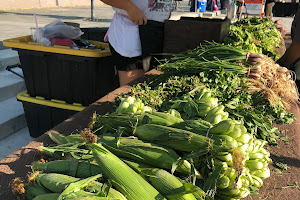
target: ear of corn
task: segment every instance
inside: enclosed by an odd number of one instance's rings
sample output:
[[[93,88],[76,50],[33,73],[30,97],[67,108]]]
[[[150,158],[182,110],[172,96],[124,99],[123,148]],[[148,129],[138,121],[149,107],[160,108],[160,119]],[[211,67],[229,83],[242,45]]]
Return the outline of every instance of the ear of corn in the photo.
[[[83,161],[79,161],[75,159],[72,159],[76,161],[68,160],[57,160],[43,163],[39,162],[36,162],[32,163],[32,170],[36,170],[41,171],[48,173],[57,173],[64,174],[77,177],[80,178],[85,178],[99,174],[101,174],[101,171],[98,165],[93,163]]]
[[[85,179],[76,181],[69,184],[67,188],[61,193],[57,200],[63,200],[67,197],[71,195],[76,192],[77,192],[81,189],[82,189],[86,186],[93,181],[94,181],[102,176],[103,175],[99,174]],[[77,196],[79,195],[74,195]]]
[[[203,187],[203,189],[206,193],[212,191],[210,192],[214,193],[216,192],[217,182],[217,181],[220,175],[222,168],[222,167],[220,164],[218,167],[217,165],[215,169],[212,173],[208,178],[205,183]]]
[[[48,132],[47,133],[51,140],[57,144],[64,144],[68,143],[64,136],[61,135],[50,131]]]
[[[123,127],[125,128],[125,132],[130,133],[136,125],[137,123],[141,125],[145,123],[165,125],[170,125],[184,121],[182,119],[176,116],[172,115],[168,113],[158,112],[153,112],[151,113],[146,113],[139,115],[116,115],[102,116],[98,116],[95,125],[94,130],[98,129],[102,126],[106,128],[104,129],[111,130],[116,129],[119,127]]]
[[[172,149],[168,148],[158,145],[142,141],[135,138],[121,138],[117,139],[111,136],[101,136],[98,141],[102,143],[104,147],[105,147],[110,151],[116,155],[120,157],[131,159],[143,163],[152,165],[160,168],[171,169],[173,164],[180,158]],[[186,174],[190,174],[191,166],[189,162],[185,160],[183,163],[178,165],[176,169],[179,172]],[[199,176],[199,174],[196,175]]]
[[[213,145],[214,141],[207,137],[196,134],[192,132],[180,129],[169,127],[158,125],[150,124],[146,124],[138,127],[136,129],[135,135],[139,138],[143,140],[163,145],[171,148],[175,150],[191,152],[192,151],[200,151],[200,150],[209,152],[213,152],[228,151],[228,148],[224,147],[220,145]]]
[[[52,147],[42,147],[44,146],[38,147],[38,150],[46,156],[56,159],[56,160],[64,158],[65,159],[69,159],[72,157],[76,156],[75,154],[85,155],[89,153],[88,150],[78,148],[79,144],[78,142],[77,144],[71,143],[67,143],[65,144],[59,145]]]
[[[45,188],[40,185],[34,185],[26,184],[25,187],[25,194],[28,200],[29,199],[33,199],[35,197],[40,195],[49,193],[50,192],[45,189]]]
[[[85,190],[79,189],[82,187],[78,187],[75,189],[76,190],[72,192],[67,195],[66,194],[66,198],[77,197],[92,196],[93,196],[97,195],[98,194],[94,192],[94,193],[86,191],[85,192],[86,188],[83,189]],[[99,183],[99,185],[103,186],[101,185],[104,185],[98,182],[92,180],[91,182],[92,182],[91,184]]]
[[[92,156],[90,155],[89,155],[89,151],[85,149],[79,148],[78,147],[82,144],[78,143],[65,143],[67,144],[63,144],[51,147],[44,147],[42,146],[37,148],[43,153],[47,156],[56,159],[60,159],[64,158],[65,159],[69,159],[73,157],[78,159],[82,157],[86,157],[85,159],[89,156]]]
[[[127,200],[125,196],[116,190],[115,190],[112,188],[111,187],[107,196],[109,198],[119,200]]]
[[[37,148],[39,149],[38,150],[44,155],[55,159],[59,159],[63,156],[62,152],[59,152],[55,149],[50,148],[41,146]]]
[[[209,129],[212,125],[208,122],[204,120],[200,119],[196,119],[198,120],[186,120],[182,122],[178,123],[177,123],[171,126],[172,127],[189,131],[202,135],[206,135]]]
[[[73,134],[66,136],[60,135],[60,134],[49,131],[48,133],[47,131],[47,133],[52,141],[55,142],[55,143],[60,145],[61,144],[65,144],[69,143],[80,142],[81,136],[80,134]]]
[[[37,196],[32,200],[57,200],[58,196],[59,198],[60,193],[50,193],[46,194],[42,194]]]
[[[178,199],[187,200],[196,200],[196,199],[192,193],[191,195],[191,193],[196,191],[197,187],[191,185],[192,189],[190,191],[186,190],[189,188],[184,187],[184,186],[181,181],[179,181],[176,177],[164,170],[156,168],[152,168],[154,169],[142,169],[142,172],[156,189],[158,190],[170,200]]]
[[[63,200],[120,200],[118,199],[106,197],[90,196],[81,196],[77,197],[68,197]]]
[[[82,199],[93,200],[102,200],[111,199],[107,197],[105,197],[100,195],[100,196],[94,193],[87,192],[83,190],[78,190],[80,191],[76,191],[69,194],[65,197],[64,196],[64,200],[78,200]]]
[[[55,193],[59,193],[63,191],[69,184],[79,180],[78,178],[73,177],[61,174],[51,173],[47,174],[40,174],[36,175],[35,180],[37,182],[44,186],[46,188]]]
[[[137,115],[106,115],[104,116],[98,116],[94,125],[93,130],[97,130],[102,128],[113,131],[119,127],[123,127],[125,128],[125,132],[130,133],[132,133],[133,127],[135,127],[138,120]]]
[[[88,185],[84,187],[84,190],[93,193],[107,193],[107,197],[112,198],[118,199],[121,200],[126,200],[126,198],[118,191],[110,187],[109,186],[108,191],[103,191],[107,188],[104,189],[104,184],[101,183],[96,181],[91,181]]]
[[[127,159],[123,159],[121,160],[125,163],[135,171],[146,180],[147,180],[145,176],[143,175],[142,170],[142,169],[149,168],[154,168],[154,166],[150,165],[137,162],[132,160]]]
[[[105,176],[112,180],[114,187],[118,189],[128,200],[138,200],[136,199],[150,200],[157,199],[155,200],[165,199],[160,193],[132,169],[117,157],[106,149],[100,144],[87,144],[87,146],[93,153],[95,159],[103,172]]]
[[[149,180],[152,185],[162,194],[167,197],[168,200],[179,199],[177,200],[182,199],[182,200],[186,199],[196,200],[196,199],[192,193],[196,193],[200,194],[202,192],[202,196],[206,195],[205,194],[201,189],[196,186],[189,184],[183,182],[173,175],[163,169],[155,168],[149,165],[146,165],[128,160],[124,160],[124,162],[144,177]]]
[[[79,134],[70,134],[72,135],[65,136],[65,140],[66,139],[68,143],[73,143],[80,142],[81,138],[81,135]]]
[[[139,119],[139,124],[147,123],[151,124],[155,124],[169,126],[183,121],[184,120],[180,118],[175,116],[168,113],[158,112],[153,112],[151,113],[146,113],[140,116]]]
[[[103,197],[91,196],[88,196],[84,197],[75,197],[65,198],[65,200],[117,200],[119,199],[114,199],[107,197]]]

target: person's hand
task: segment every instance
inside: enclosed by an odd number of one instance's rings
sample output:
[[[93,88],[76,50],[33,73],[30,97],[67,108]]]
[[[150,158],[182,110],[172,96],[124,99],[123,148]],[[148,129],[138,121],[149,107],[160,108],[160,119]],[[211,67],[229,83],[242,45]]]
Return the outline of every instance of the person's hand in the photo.
[[[134,24],[139,25],[143,25],[147,24],[147,19],[141,10],[133,4],[130,4],[126,10],[128,14],[129,18]]]

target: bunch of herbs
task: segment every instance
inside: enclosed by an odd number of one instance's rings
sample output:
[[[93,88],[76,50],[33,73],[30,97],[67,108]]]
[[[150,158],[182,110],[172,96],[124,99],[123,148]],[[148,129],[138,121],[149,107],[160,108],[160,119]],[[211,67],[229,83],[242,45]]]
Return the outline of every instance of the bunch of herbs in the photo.
[[[231,45],[235,47],[239,47],[249,52],[256,53],[262,53],[269,56],[276,60],[281,57],[275,53],[274,48],[277,47],[282,47],[279,45],[282,38],[280,33],[274,23],[268,18],[260,19],[256,17],[252,17],[250,18],[246,18],[238,21],[234,23],[230,26],[229,36],[225,38],[224,43]]]

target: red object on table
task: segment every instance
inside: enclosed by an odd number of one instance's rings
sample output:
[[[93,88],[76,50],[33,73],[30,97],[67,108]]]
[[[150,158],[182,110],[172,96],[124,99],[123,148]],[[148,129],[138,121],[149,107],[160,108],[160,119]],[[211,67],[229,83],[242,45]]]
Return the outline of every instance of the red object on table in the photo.
[[[74,43],[71,39],[67,38],[63,38],[54,37],[50,38],[50,41],[52,44],[53,45],[67,46],[72,47],[74,46]]]

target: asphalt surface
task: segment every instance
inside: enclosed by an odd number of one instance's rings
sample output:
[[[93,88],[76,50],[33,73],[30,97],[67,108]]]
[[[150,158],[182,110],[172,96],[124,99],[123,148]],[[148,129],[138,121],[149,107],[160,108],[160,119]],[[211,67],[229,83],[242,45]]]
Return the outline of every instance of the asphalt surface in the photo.
[[[89,6],[67,7],[46,8],[34,9],[28,9],[5,11],[0,11],[0,41],[7,39],[23,36],[31,34],[31,29],[35,28],[36,26],[34,14],[35,12],[37,17],[38,27],[42,27],[50,23],[55,20],[60,19],[66,22],[70,22],[79,23],[81,28],[100,27],[109,27],[113,16],[114,12],[110,6],[104,5],[99,5],[94,7],[94,13],[95,21],[91,21],[91,9]],[[188,0],[183,0],[179,5],[176,11],[172,15],[178,15],[189,11]],[[1,43],[0,45],[0,51],[1,49]]]
[[[61,19],[66,22],[70,22],[79,23],[81,28],[96,27],[109,27],[114,12],[110,6],[102,5],[104,6],[95,6],[94,14],[96,21],[90,21],[91,15],[91,10],[89,6],[75,7],[49,8],[33,9],[15,10],[9,11],[5,11],[0,12],[0,25],[1,29],[0,34],[0,41],[16,37],[23,36],[31,34],[31,28],[35,28],[36,26],[34,15],[36,12],[38,27],[42,27],[48,24],[57,19]]]

